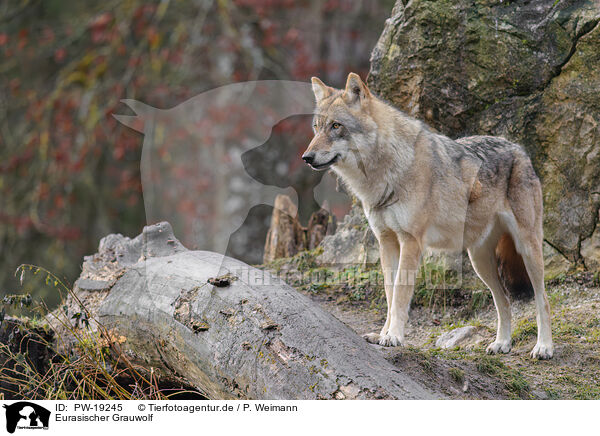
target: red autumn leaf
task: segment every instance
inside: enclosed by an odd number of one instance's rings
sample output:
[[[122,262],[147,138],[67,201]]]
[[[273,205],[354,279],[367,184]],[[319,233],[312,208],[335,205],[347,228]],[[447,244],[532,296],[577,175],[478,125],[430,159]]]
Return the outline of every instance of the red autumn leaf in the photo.
[[[54,54],[54,58],[57,63],[60,63],[65,59],[66,55],[66,50],[63,48],[59,48],[61,49],[57,49]]]

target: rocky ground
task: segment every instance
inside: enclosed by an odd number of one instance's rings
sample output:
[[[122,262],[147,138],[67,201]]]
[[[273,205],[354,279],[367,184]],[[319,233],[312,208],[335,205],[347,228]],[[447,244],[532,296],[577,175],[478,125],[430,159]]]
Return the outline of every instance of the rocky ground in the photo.
[[[406,347],[385,348],[374,345],[393,363],[427,385],[441,387],[452,398],[484,399],[600,399],[600,289],[597,275],[587,272],[562,274],[546,283],[552,309],[555,356],[551,361],[534,361],[528,356],[536,341],[535,308],[533,302],[513,302],[513,350],[507,355],[488,356],[485,352],[486,346],[494,340],[496,326],[496,313],[490,294],[478,280],[465,280],[462,288],[429,290],[418,282],[411,312]],[[341,279],[333,280],[340,271],[321,266],[315,260],[322,254],[318,251],[304,252],[292,258],[278,260],[265,267],[273,272],[284,274],[288,282],[320,304],[359,334],[380,330],[385,318],[385,299],[381,285],[378,281],[378,264],[360,267],[345,267]]]

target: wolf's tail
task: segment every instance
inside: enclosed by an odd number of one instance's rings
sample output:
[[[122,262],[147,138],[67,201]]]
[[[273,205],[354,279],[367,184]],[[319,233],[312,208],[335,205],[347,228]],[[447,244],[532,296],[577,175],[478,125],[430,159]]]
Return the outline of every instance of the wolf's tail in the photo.
[[[495,250],[497,260],[498,274],[506,292],[514,299],[527,300],[533,298],[534,292],[532,285],[521,256],[516,250],[514,242],[510,234],[506,233],[499,240]]]

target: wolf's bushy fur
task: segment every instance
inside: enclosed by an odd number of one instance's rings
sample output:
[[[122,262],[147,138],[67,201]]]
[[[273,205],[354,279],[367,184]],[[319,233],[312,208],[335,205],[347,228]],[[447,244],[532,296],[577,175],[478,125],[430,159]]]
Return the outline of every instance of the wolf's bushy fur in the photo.
[[[549,308],[544,288],[542,249],[542,194],[540,182],[525,151],[518,145],[499,137],[475,136],[453,140],[430,130],[427,126],[374,96],[358,76],[351,73],[344,90],[333,89],[313,77],[313,88],[317,102],[314,120],[315,136],[302,158],[316,170],[332,168],[361,202],[370,225],[379,242],[388,308],[387,320],[381,332],[366,335],[367,340],[390,346],[403,344],[409,305],[414,291],[413,279],[424,248],[453,251],[467,250],[476,272],[492,291],[498,314],[498,332],[496,340],[487,348],[490,353],[510,351],[511,318],[508,292],[515,297],[534,294],[538,315],[538,342],[531,355],[540,358],[551,358],[553,353]]]

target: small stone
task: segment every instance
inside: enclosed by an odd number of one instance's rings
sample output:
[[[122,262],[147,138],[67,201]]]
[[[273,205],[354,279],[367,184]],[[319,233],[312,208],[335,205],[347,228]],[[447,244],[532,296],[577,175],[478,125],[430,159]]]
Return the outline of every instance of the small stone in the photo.
[[[209,329],[209,327],[208,323],[204,322],[196,322],[192,323],[192,330],[196,333],[203,331],[205,331]]]
[[[465,326],[446,332],[439,337],[436,342],[436,347],[448,349],[456,347],[460,345],[473,336],[477,329],[473,326]]]
[[[230,286],[235,277],[234,277],[230,275],[226,275],[222,276],[213,278],[210,278],[206,281],[210,284],[216,287],[226,287]]]
[[[353,383],[351,381],[348,385],[344,386],[342,386],[339,388],[342,393],[347,397],[352,399],[357,397],[360,392],[360,388]]]
[[[266,320],[268,321],[263,322],[260,327],[264,330],[269,330],[276,329],[280,326],[278,324],[271,320]]]
[[[235,311],[231,308],[225,308],[227,309],[220,310],[220,313],[225,316],[228,317],[230,317],[234,315]]]

